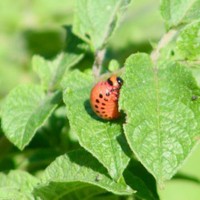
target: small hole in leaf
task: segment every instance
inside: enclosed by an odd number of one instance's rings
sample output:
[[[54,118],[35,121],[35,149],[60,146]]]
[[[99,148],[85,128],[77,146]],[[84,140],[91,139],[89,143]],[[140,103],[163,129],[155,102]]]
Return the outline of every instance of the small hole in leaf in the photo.
[[[198,98],[198,96],[194,95],[193,95],[191,99],[193,101],[197,100]]]
[[[91,39],[90,35],[87,33],[85,33],[86,38]]]

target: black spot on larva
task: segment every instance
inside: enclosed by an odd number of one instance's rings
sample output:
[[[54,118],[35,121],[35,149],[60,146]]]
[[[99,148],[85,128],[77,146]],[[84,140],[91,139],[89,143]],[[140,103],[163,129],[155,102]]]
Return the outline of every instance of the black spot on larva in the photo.
[[[104,111],[101,113],[105,114],[105,111]]]
[[[95,108],[98,108],[98,105],[95,105]]]
[[[109,77],[107,80],[107,81],[109,85],[113,86],[113,83]]]
[[[102,107],[100,108],[103,110],[106,108]]]
[[[109,115],[104,115],[104,117],[107,117]]]
[[[123,80],[119,77],[117,77],[117,81],[119,85],[122,85],[123,84]]]
[[[107,91],[106,96],[110,96],[110,93],[108,92]]]
[[[100,113],[98,112],[100,111],[96,110],[97,113]]]
[[[100,100],[96,99],[96,103],[99,103],[99,101]]]
[[[105,101],[108,101],[108,99],[104,98]]]
[[[107,104],[103,103],[101,104],[104,106]]]
[[[101,94],[98,95],[100,96],[98,97],[103,98],[103,95]]]

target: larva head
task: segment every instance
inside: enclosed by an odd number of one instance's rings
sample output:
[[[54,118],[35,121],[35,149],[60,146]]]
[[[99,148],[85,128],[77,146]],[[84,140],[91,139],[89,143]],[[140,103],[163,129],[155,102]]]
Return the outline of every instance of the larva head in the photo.
[[[115,88],[119,88],[117,89],[121,88],[122,84],[123,84],[123,80],[119,77],[115,76],[117,75],[113,75],[107,79],[107,81],[109,85],[114,87]]]

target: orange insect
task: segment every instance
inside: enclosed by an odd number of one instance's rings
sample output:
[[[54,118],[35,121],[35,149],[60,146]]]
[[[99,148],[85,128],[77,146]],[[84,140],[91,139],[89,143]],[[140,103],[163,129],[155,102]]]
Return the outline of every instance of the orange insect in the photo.
[[[90,98],[90,103],[93,110],[100,118],[108,120],[115,119],[119,117],[120,115],[120,113],[118,109],[118,102],[120,89],[123,83],[123,80],[115,75],[113,75],[105,81],[101,81],[96,84],[91,91]]]

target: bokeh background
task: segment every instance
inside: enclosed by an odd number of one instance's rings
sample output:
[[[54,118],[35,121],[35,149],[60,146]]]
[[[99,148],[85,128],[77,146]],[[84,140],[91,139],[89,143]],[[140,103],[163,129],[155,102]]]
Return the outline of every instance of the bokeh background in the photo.
[[[64,49],[65,45],[66,34],[64,26],[73,24],[73,16],[75,1],[67,0],[62,0],[56,1],[50,0],[20,0],[16,1],[10,0],[2,0],[0,3],[0,88],[0,107],[6,95],[7,95],[12,88],[19,84],[40,81],[32,70],[31,65],[31,59],[33,55],[37,54],[49,59],[53,58]],[[128,9],[125,13],[118,28],[112,37],[109,43],[107,52],[106,59],[117,59],[122,64],[129,55],[136,52],[145,52],[150,53],[152,49],[165,31],[165,27],[159,12],[159,0],[141,0],[139,1],[133,1]],[[169,181],[161,188],[159,188],[159,193],[162,200],[200,200],[200,184],[195,178],[200,179],[200,172],[199,168],[200,158],[200,147],[197,147],[189,159],[185,162],[180,171],[179,177],[173,179]],[[2,133],[0,133],[0,170],[3,162],[6,162],[1,157],[6,150],[7,146],[12,146],[4,137],[2,140]],[[88,64],[88,68],[92,67]],[[92,63],[90,61],[85,63]]]

